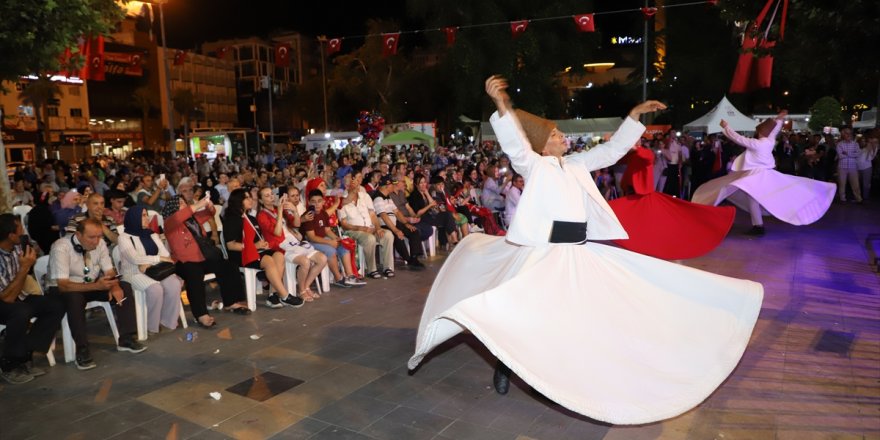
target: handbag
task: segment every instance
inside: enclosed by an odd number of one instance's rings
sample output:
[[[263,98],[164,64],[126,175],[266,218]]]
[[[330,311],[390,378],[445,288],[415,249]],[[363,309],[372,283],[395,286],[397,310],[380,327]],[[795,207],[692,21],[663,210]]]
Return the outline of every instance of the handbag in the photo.
[[[208,262],[218,262],[224,260],[222,252],[214,243],[211,239],[202,235],[201,228],[194,217],[189,217],[185,222],[207,263]]]
[[[157,281],[161,281],[167,278],[175,273],[176,268],[174,263],[168,262],[161,262],[147,268],[144,272],[144,274],[153,279]]]

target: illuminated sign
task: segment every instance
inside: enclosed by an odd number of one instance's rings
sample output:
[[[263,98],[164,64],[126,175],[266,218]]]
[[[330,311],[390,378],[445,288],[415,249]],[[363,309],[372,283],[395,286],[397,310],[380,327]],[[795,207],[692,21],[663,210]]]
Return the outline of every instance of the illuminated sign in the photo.
[[[616,36],[611,38],[611,45],[634,45],[641,44],[644,38],[640,37],[620,36]]]

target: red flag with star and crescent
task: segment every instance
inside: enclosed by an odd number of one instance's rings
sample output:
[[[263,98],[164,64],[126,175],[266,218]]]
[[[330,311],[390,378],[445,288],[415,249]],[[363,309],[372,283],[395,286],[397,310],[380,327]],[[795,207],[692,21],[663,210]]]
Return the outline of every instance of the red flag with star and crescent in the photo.
[[[84,74],[80,76],[83,79],[98,81],[105,81],[104,48],[104,36],[89,38],[86,48],[87,57],[84,66]]]
[[[176,50],[174,56],[173,65],[177,66],[182,65],[185,63],[186,57],[186,52],[182,50]]]
[[[281,67],[289,67],[291,59],[290,58],[290,53],[291,47],[289,43],[277,43],[275,47],[275,62],[276,66]]]
[[[393,55],[396,55],[400,33],[392,33],[388,34],[382,34],[383,40],[383,56],[386,57]]]
[[[340,51],[341,49],[342,38],[333,38],[328,40],[328,47],[327,51],[328,55],[336,53]]]
[[[595,27],[594,14],[584,14],[576,15],[573,17],[579,32],[595,32]]]
[[[522,20],[520,21],[510,22],[512,35],[515,38],[519,36],[525,32],[528,26],[528,20]]]
[[[218,59],[224,59],[230,47],[226,46],[221,48],[217,51],[217,55],[216,55]]]

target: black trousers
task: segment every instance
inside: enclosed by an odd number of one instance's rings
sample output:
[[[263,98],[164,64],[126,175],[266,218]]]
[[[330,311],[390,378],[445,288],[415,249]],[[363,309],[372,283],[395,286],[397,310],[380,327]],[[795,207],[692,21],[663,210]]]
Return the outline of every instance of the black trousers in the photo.
[[[29,354],[35,351],[40,352],[47,352],[60,326],[61,321],[66,311],[65,304],[59,296],[30,296],[26,297],[23,301],[16,301],[12,303],[0,302],[0,324],[6,325],[6,333],[3,354],[0,363],[3,369],[7,371],[21,363],[29,360]],[[30,319],[37,318],[31,326]]]
[[[456,231],[456,223],[454,218],[451,213],[445,211],[441,211],[435,214],[427,214],[422,217],[423,221],[427,220],[428,224],[438,228],[439,241],[441,245],[445,245],[448,241],[446,235]]]
[[[215,274],[220,288],[222,302],[226,308],[235,303],[246,300],[245,288],[239,270],[239,266],[228,260],[221,260],[212,262],[207,260],[203,262],[195,262],[177,263],[177,273],[184,281],[185,287],[193,316],[197,318],[208,313],[206,302],[204,275],[210,273]]]
[[[86,324],[85,307],[88,302],[95,301],[108,301],[110,291],[66,292],[60,292],[57,287],[49,287],[48,295],[59,295],[65,304],[69,327],[77,348],[89,347]],[[110,300],[121,340],[130,339],[136,335],[137,329],[135,299],[130,285],[126,282],[119,282],[125,297],[121,305],[114,300]]]
[[[394,240],[394,249],[404,260],[408,261],[412,258],[422,254],[421,239],[418,229],[411,231],[407,228],[401,226],[397,228],[404,232],[404,239],[401,239],[392,233]],[[410,245],[410,249],[407,249],[406,240],[408,240]],[[391,232],[389,228],[383,225],[383,228]]]

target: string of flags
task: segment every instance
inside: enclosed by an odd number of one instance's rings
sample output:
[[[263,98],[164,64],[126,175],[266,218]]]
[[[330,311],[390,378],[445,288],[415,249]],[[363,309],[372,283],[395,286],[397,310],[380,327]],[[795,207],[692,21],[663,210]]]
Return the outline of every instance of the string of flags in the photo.
[[[388,57],[396,54],[401,35],[439,31],[444,33],[447,46],[451,48],[455,43],[457,34],[459,30],[505,25],[509,25],[512,38],[516,39],[527,31],[529,24],[534,22],[567,19],[573,19],[578,32],[587,33],[596,31],[595,16],[622,13],[641,12],[645,20],[650,20],[660,9],[707,4],[713,6],[717,5],[718,0],[703,0],[655,7],[647,7],[598,12],[522,20],[476,24],[395,32],[391,33],[371,34],[334,37],[327,39],[327,54],[331,55],[340,52],[344,40],[378,37],[382,37],[383,49],[383,56]]]

